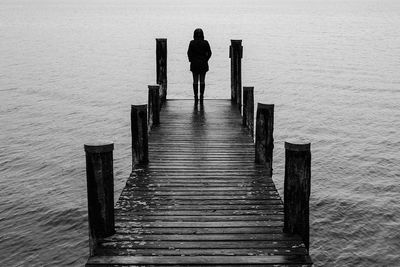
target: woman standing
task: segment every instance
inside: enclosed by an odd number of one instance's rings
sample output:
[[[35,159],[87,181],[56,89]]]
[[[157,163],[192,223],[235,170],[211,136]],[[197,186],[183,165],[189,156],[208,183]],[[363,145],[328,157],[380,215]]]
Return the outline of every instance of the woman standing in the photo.
[[[200,101],[202,102],[204,97],[205,85],[205,77],[206,73],[209,69],[208,62],[212,54],[208,41],[204,39],[204,35],[202,29],[198,28],[194,32],[193,40],[190,42],[187,54],[190,64],[190,70],[193,75],[193,86],[194,98],[197,104],[198,100],[198,84],[200,81]]]

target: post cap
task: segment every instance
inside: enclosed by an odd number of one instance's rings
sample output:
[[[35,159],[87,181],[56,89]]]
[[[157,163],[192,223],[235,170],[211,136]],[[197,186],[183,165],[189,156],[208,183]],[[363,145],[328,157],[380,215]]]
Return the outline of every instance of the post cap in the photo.
[[[257,108],[258,109],[272,109],[274,108],[274,104],[268,104],[258,103]]]
[[[234,44],[241,44],[242,42],[242,40],[236,39],[231,39],[231,43]]]
[[[148,85],[148,88],[151,90],[159,90],[160,86],[161,85]]]
[[[254,90],[254,87],[253,87],[245,86],[247,87],[243,87],[244,92],[246,89],[246,91],[249,90]]]
[[[84,144],[84,148],[85,152],[94,153],[99,153],[110,152],[114,150],[114,143],[106,142],[98,142],[94,143]]]
[[[131,109],[140,110],[146,109],[147,111],[147,104],[143,104],[141,105],[131,105]]]
[[[311,143],[297,144],[286,142],[285,143],[285,148],[286,150],[295,151],[310,151]]]

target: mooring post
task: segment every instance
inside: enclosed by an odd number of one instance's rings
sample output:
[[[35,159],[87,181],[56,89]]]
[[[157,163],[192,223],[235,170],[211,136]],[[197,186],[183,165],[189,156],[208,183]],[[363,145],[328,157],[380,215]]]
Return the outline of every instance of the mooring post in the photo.
[[[270,176],[272,176],[273,149],[274,147],[273,131],[274,125],[274,104],[264,104],[258,103],[257,109],[256,120],[256,130],[255,153],[255,159],[256,163],[263,163],[265,164]]]
[[[309,249],[309,203],[311,184],[311,158],[310,143],[304,144],[294,144],[285,142],[285,168],[284,191],[284,233],[297,234],[301,236],[307,249]]]
[[[254,137],[254,87],[243,87],[243,126],[247,128],[251,135],[253,139]]]
[[[87,192],[88,198],[88,211],[89,233],[89,240],[90,256],[93,256],[99,239],[113,235],[115,232],[114,207],[114,192],[113,169],[113,151],[114,147],[113,143],[103,143],[99,144],[85,144],[84,148],[86,156]]]
[[[241,60],[243,55],[243,51],[242,40],[231,40],[230,52],[231,64],[231,100],[238,105],[239,110],[241,110],[241,90],[242,86],[241,67]]]
[[[149,85],[148,88],[148,125],[149,129],[160,124],[160,95],[159,97],[160,86],[158,85]]]
[[[167,93],[167,39],[165,38],[157,38],[156,41],[156,83],[160,85],[161,89],[160,92],[161,104],[162,104],[166,101]]]
[[[138,166],[144,165],[148,163],[148,142],[147,109],[147,105],[131,105],[131,124],[132,146],[132,167],[133,169]]]

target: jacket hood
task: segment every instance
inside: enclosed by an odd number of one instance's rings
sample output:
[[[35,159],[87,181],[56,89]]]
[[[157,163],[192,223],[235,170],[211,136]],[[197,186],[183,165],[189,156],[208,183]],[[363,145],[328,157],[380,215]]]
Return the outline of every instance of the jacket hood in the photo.
[[[204,40],[204,36],[203,31],[201,28],[196,28],[198,29],[195,29],[193,37],[194,40]]]

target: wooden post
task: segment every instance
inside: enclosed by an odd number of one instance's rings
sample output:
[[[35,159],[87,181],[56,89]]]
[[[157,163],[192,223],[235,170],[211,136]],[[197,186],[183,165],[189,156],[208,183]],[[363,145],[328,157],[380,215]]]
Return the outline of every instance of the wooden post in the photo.
[[[149,129],[160,124],[160,95],[159,97],[160,86],[158,85],[149,85],[148,88],[149,89],[148,94],[148,123]]]
[[[274,104],[270,105],[258,103],[256,119],[256,128],[255,157],[256,163],[264,163],[269,171],[270,176],[272,176],[273,149],[274,147],[273,131],[274,123]]]
[[[114,147],[113,143],[104,143],[100,144],[85,144],[84,148],[86,156],[87,192],[88,196],[88,211],[89,233],[89,241],[90,255],[93,256],[99,239],[113,235],[115,232],[114,207],[114,192],[113,169],[113,151]]]
[[[167,91],[167,39],[165,38],[157,38],[156,41],[156,75],[157,75],[156,79],[156,83],[160,85],[161,89],[160,92],[161,104],[162,104],[166,101]]]
[[[144,165],[148,163],[148,137],[147,114],[147,105],[131,105],[131,123],[132,145],[132,167],[133,169],[138,166]]]
[[[241,61],[243,54],[242,40],[231,40],[230,52],[231,64],[231,100],[238,105],[239,109],[240,111],[241,109],[241,90],[242,86],[241,67]]]
[[[311,185],[311,158],[310,143],[304,144],[293,144],[285,142],[285,168],[284,191],[284,232],[291,234],[297,234],[301,236],[307,249],[309,249],[309,201]]]
[[[243,87],[243,126],[247,128],[251,135],[253,139],[254,137],[254,87]]]

